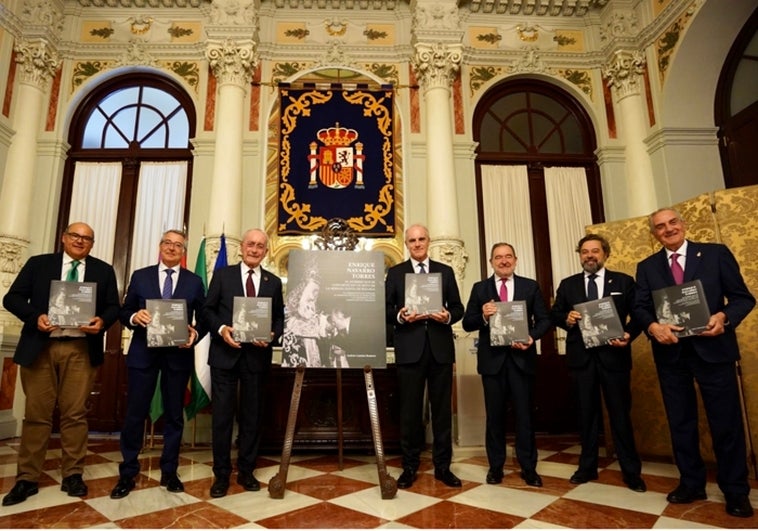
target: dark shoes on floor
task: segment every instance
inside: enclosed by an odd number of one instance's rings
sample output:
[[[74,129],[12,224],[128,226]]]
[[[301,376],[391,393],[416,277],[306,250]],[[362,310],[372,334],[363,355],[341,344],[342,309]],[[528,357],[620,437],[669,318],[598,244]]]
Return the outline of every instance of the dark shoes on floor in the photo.
[[[503,477],[504,476],[502,468],[498,470],[499,469],[494,469],[490,468],[487,474],[486,479],[486,484],[498,484],[502,483]]]
[[[184,485],[175,472],[173,474],[169,473],[161,474],[161,487],[166,487],[166,490],[170,492],[184,492]]]
[[[521,475],[522,479],[524,480],[527,485],[535,487],[542,487],[543,483],[541,478],[538,473],[534,470],[522,470]]]
[[[68,493],[68,496],[75,497],[85,497],[88,493],[88,489],[82,478],[82,474],[72,474],[72,475],[63,479],[61,486],[61,491]]]
[[[397,487],[401,489],[406,489],[411,487],[415,481],[417,476],[416,471],[410,468],[405,468],[400,476],[397,481]]]
[[[569,481],[573,484],[583,484],[593,480],[598,480],[598,475],[597,471],[587,471],[577,470],[571,477]]]
[[[243,487],[247,491],[260,491],[260,485],[259,481],[255,478],[252,472],[246,473],[239,472],[237,476],[237,483]]]
[[[703,500],[708,499],[704,489],[693,489],[681,484],[676,489],[667,495],[667,502],[674,504],[688,504],[698,500]]]
[[[435,479],[443,482],[448,487],[458,488],[462,486],[461,480],[450,471],[450,469],[444,469],[440,470],[435,470]]]
[[[126,497],[135,487],[135,482],[133,478],[121,476],[116,485],[112,490],[110,494],[110,498],[115,499],[120,499]]]
[[[10,491],[4,497],[2,501],[2,506],[11,506],[25,501],[28,497],[38,493],[38,483],[24,480],[18,480]]]
[[[726,511],[729,515],[737,517],[748,518],[753,516],[754,512],[749,499],[748,495],[740,495],[731,494],[725,495],[726,503]]]
[[[638,475],[626,475],[622,478],[624,482],[630,490],[641,493],[646,492],[647,488],[645,483],[643,479]]]
[[[229,488],[229,479],[225,478],[217,477],[211,487],[210,492],[210,496],[214,498],[218,498],[226,496],[227,492]]]

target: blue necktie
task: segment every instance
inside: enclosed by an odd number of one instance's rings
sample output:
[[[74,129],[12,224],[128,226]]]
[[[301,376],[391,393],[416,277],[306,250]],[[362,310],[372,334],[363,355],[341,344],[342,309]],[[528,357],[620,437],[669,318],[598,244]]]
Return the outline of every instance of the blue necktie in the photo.
[[[162,295],[162,299],[171,299],[173,292],[173,284],[172,275],[175,271],[172,269],[165,269],[166,275],[167,275],[163,286]]]

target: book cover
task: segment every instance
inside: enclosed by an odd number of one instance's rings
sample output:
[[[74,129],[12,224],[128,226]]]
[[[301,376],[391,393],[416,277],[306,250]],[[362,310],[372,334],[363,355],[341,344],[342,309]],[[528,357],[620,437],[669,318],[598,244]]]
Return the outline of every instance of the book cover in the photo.
[[[528,317],[526,305],[526,301],[510,301],[508,302],[494,302],[497,307],[497,312],[490,317],[489,325],[490,329],[490,344],[493,346],[508,346],[514,343],[529,343]]]
[[[268,297],[234,297],[233,304],[233,312],[232,333],[234,340],[240,343],[251,343],[257,341],[271,342],[272,316],[272,299]]]
[[[93,282],[72,282],[56,280],[51,280],[48,314],[50,324],[64,328],[74,328],[88,324],[96,314],[96,303],[97,285]]]
[[[677,337],[685,337],[698,334],[704,331],[710,318],[710,313],[700,279],[678,285],[668,287],[653,291],[652,294],[658,320],[661,324],[672,324],[684,327],[684,331],[674,332]]]
[[[442,282],[441,273],[431,273],[421,274],[407,273],[405,280],[405,306],[410,313],[427,314],[438,312],[443,308],[442,299]]]
[[[591,348],[607,344],[610,340],[624,338],[624,329],[617,312],[613,299],[609,296],[574,305],[574,309],[582,314],[582,318],[577,322],[586,348]]]
[[[146,299],[146,309],[151,315],[151,321],[147,327],[147,341],[148,347],[170,347],[184,345],[188,340],[188,325],[186,301],[182,299]]]

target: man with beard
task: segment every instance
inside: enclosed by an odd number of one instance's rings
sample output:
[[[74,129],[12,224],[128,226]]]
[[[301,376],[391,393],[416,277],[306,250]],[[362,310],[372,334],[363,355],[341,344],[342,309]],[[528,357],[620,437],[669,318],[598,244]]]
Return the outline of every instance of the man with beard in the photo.
[[[581,484],[598,478],[598,440],[602,424],[601,388],[607,410],[614,444],[625,483],[632,491],[645,492],[647,487],[641,476],[641,463],[635,444],[631,416],[630,372],[632,367],[631,343],[641,330],[628,318],[634,302],[634,279],[626,274],[605,269],[605,263],[610,254],[610,245],[604,237],[596,234],[588,234],[579,240],[577,247],[583,272],[563,279],[559,285],[551,313],[553,324],[566,330],[566,359],[574,384],[579,410],[581,449],[578,469],[569,480],[573,484]],[[625,331],[622,338],[591,348],[585,346],[580,329],[582,314],[574,309],[574,304],[611,296]]]

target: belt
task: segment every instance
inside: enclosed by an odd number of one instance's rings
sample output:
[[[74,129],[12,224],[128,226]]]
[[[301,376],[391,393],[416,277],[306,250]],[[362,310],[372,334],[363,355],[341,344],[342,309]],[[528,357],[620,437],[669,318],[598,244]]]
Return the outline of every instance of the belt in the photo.
[[[56,337],[51,336],[49,339],[52,341],[66,342],[67,341],[82,340],[87,339],[83,336],[54,336]]]

